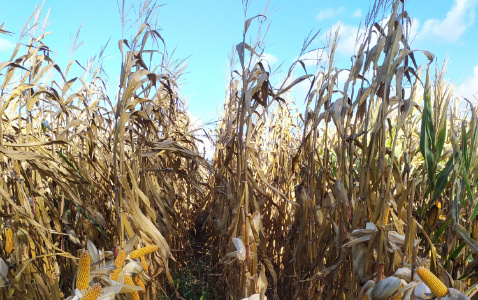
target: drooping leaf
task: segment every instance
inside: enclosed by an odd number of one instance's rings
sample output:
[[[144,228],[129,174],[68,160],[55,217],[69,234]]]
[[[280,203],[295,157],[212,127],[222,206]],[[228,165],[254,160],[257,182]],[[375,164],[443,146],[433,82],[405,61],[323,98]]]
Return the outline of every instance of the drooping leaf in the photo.
[[[245,36],[250,25],[253,19],[254,20],[256,18],[262,17],[266,18],[266,16],[261,14],[257,15],[246,20],[244,26],[244,36]]]
[[[478,251],[478,242],[474,240],[470,237],[470,235],[466,229],[462,226],[459,224],[455,224],[455,231],[462,237],[465,242],[470,248],[473,252],[477,253]]]

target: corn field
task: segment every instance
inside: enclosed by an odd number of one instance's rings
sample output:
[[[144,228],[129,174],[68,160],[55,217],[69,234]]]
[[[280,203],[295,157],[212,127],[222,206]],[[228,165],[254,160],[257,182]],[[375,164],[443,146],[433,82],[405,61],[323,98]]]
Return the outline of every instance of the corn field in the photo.
[[[337,69],[334,57],[340,39],[339,31],[330,31],[325,49],[314,70],[307,69],[303,60],[319,34],[312,32],[305,41],[301,53],[276,86],[277,77],[263,60],[266,15],[245,18],[243,34],[231,54],[229,84],[216,128],[208,135],[215,147],[208,161],[204,157],[199,129],[193,126],[181,96],[179,81],[184,71],[184,61],[172,59],[162,48],[165,41],[149,21],[150,13],[138,19],[137,31],[131,38],[117,41],[122,60],[117,91],[109,91],[100,64],[84,66],[74,59],[64,67],[52,60],[50,48],[43,41],[46,32],[38,30],[42,8],[36,10],[30,18],[33,25],[26,29],[8,61],[0,62],[0,230],[0,299],[451,299],[478,299],[478,222],[477,99],[456,98],[453,85],[446,77],[446,65],[439,66],[433,54],[425,50],[414,50],[409,43],[411,20],[402,1],[375,1],[357,37],[356,53],[347,69]],[[305,112],[299,112],[294,103],[293,92],[300,85],[309,87],[305,99],[295,99],[304,104]],[[0,26],[0,34],[11,34],[6,23]],[[85,71],[76,75],[77,66]]]

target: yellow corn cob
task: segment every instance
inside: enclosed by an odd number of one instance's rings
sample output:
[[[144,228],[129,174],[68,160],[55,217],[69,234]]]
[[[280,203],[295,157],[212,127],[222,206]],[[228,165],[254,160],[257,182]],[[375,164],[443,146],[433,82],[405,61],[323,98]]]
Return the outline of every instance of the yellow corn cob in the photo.
[[[473,223],[471,232],[471,236],[474,240],[478,239],[478,216],[476,217],[475,218],[475,219]]]
[[[76,282],[76,287],[80,290],[84,290],[88,289],[89,284],[90,270],[90,255],[88,251],[84,250],[81,255],[80,258],[78,266],[78,270]]]
[[[7,253],[11,253],[13,250],[13,241],[12,237],[13,233],[11,229],[9,227],[6,231],[5,236],[6,234],[6,245],[5,250]]]
[[[131,276],[127,275],[126,274],[124,281],[125,284],[131,285],[135,285]],[[140,297],[137,291],[134,291],[129,294],[131,295],[133,300],[139,300],[140,298]]]
[[[386,210],[385,213],[385,217],[383,223],[384,226],[387,226],[388,222],[388,219],[390,210],[390,206],[387,204]]]
[[[391,297],[390,300],[401,300],[403,295],[403,293],[399,293],[401,294],[398,294],[394,296]]]
[[[144,256],[140,256],[140,258],[143,270],[146,271],[148,270],[148,265]]]
[[[143,288],[144,289],[140,292],[144,294],[146,292],[144,283],[143,282],[138,276],[135,276],[135,281],[136,285]]]
[[[421,267],[416,271],[418,275],[422,280],[428,287],[435,296],[439,297],[443,297],[447,295],[448,294],[448,290],[446,286],[432,273],[427,269]]]
[[[116,268],[111,275],[111,279],[116,281],[118,278],[119,274],[121,271],[123,267],[124,262],[126,258],[127,253],[123,250],[121,250],[116,258],[114,265],[116,266]]]
[[[88,289],[88,290],[85,294],[81,299],[82,300],[95,300],[99,297],[102,287],[100,283],[96,283]]]
[[[403,291],[402,293],[394,295],[389,299],[391,300],[401,300],[403,295]],[[404,287],[403,284],[397,289],[397,292]]]
[[[158,245],[151,245],[146,247],[145,247],[135,250],[130,253],[130,257],[131,259],[135,259],[141,256],[143,256],[150,253],[158,250],[159,249]]]
[[[430,227],[433,227],[435,224],[439,213],[439,209],[437,205],[433,205],[429,210],[427,213],[428,215],[428,222]]]

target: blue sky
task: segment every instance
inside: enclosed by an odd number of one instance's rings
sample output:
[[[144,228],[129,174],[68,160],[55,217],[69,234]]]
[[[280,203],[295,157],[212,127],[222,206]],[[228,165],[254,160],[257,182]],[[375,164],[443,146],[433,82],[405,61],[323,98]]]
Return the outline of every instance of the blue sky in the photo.
[[[241,0],[174,0],[159,8],[159,27],[169,52],[175,50],[173,58],[180,59],[188,57],[188,68],[182,82],[182,95],[187,102],[191,114],[204,122],[216,121],[224,99],[229,56],[234,45],[242,41],[244,18]],[[442,0],[430,1],[410,0],[405,3],[405,8],[414,21],[412,31],[414,38],[411,49],[423,49],[435,53],[440,64],[449,56],[448,77],[457,85],[456,92],[469,97],[478,91],[478,27],[476,23],[478,0]],[[353,54],[355,35],[369,8],[370,1],[271,0],[268,9],[270,27],[266,39],[265,54],[272,66],[284,63],[281,71],[286,72],[299,53],[305,38],[311,30],[320,30],[319,39],[312,47],[320,47],[331,27],[342,20],[341,31],[342,35],[336,57],[338,67],[348,67]],[[110,95],[114,95],[120,70],[121,59],[117,41],[122,37],[121,24],[116,1],[85,0],[81,1],[45,0],[43,17],[49,12],[49,26],[46,31],[53,31],[43,40],[56,54],[57,62],[63,70],[72,56],[85,65],[87,59],[97,54],[102,46],[111,38],[109,45],[106,49],[104,66],[109,76]],[[0,23],[5,22],[4,29],[14,32],[12,36],[0,35],[0,61],[8,60],[17,41],[21,29],[36,5],[41,5],[41,1],[31,0],[3,1]],[[268,1],[253,0],[247,17],[263,12]],[[83,44],[71,57],[70,42],[81,25],[80,37]],[[248,32],[254,34],[257,29],[256,21]],[[278,82],[283,73],[271,79],[272,83]],[[303,103],[299,90],[296,102]],[[418,62],[425,63],[427,59],[420,57]],[[296,76],[303,75],[298,67]],[[309,72],[315,70],[310,66]]]

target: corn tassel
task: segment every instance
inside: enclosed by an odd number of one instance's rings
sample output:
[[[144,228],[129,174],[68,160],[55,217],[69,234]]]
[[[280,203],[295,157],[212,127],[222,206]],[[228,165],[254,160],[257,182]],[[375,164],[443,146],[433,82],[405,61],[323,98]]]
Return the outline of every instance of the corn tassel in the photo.
[[[124,281],[125,284],[132,285],[134,286],[135,285],[131,276],[130,275],[126,275]],[[133,300],[140,300],[140,297],[137,291],[134,291],[129,294],[131,295]]]
[[[145,258],[145,256],[140,256],[140,258],[143,270],[146,272],[148,269],[149,268],[147,262]]]
[[[76,282],[76,287],[80,290],[84,290],[88,289],[89,284],[90,270],[90,255],[88,251],[84,250],[81,255],[80,258],[78,266],[78,270]]]
[[[111,279],[116,281],[118,278],[121,271],[123,267],[124,262],[126,258],[127,253],[123,250],[121,250],[116,258],[114,265],[116,266],[116,268],[111,275]]]
[[[143,282],[140,278],[141,277],[135,276],[135,284],[138,286],[143,288],[144,289],[140,292],[144,294],[146,292],[144,283]]]
[[[6,243],[5,250],[7,253],[11,253],[12,252],[14,247],[13,244],[12,234],[13,235],[12,229],[8,228],[6,231],[5,236],[6,234]]]
[[[416,271],[421,280],[425,283],[434,295],[438,297],[443,297],[447,295],[448,293],[448,288],[432,273],[427,269],[421,267]]]
[[[82,300],[96,300],[99,296],[102,289],[102,287],[100,283],[97,283],[92,286],[92,288],[91,286],[85,294],[81,299]]]
[[[160,246],[156,245],[151,245],[146,247],[145,247],[135,250],[130,253],[130,257],[131,259],[135,259],[137,258],[145,255],[158,250]]]

